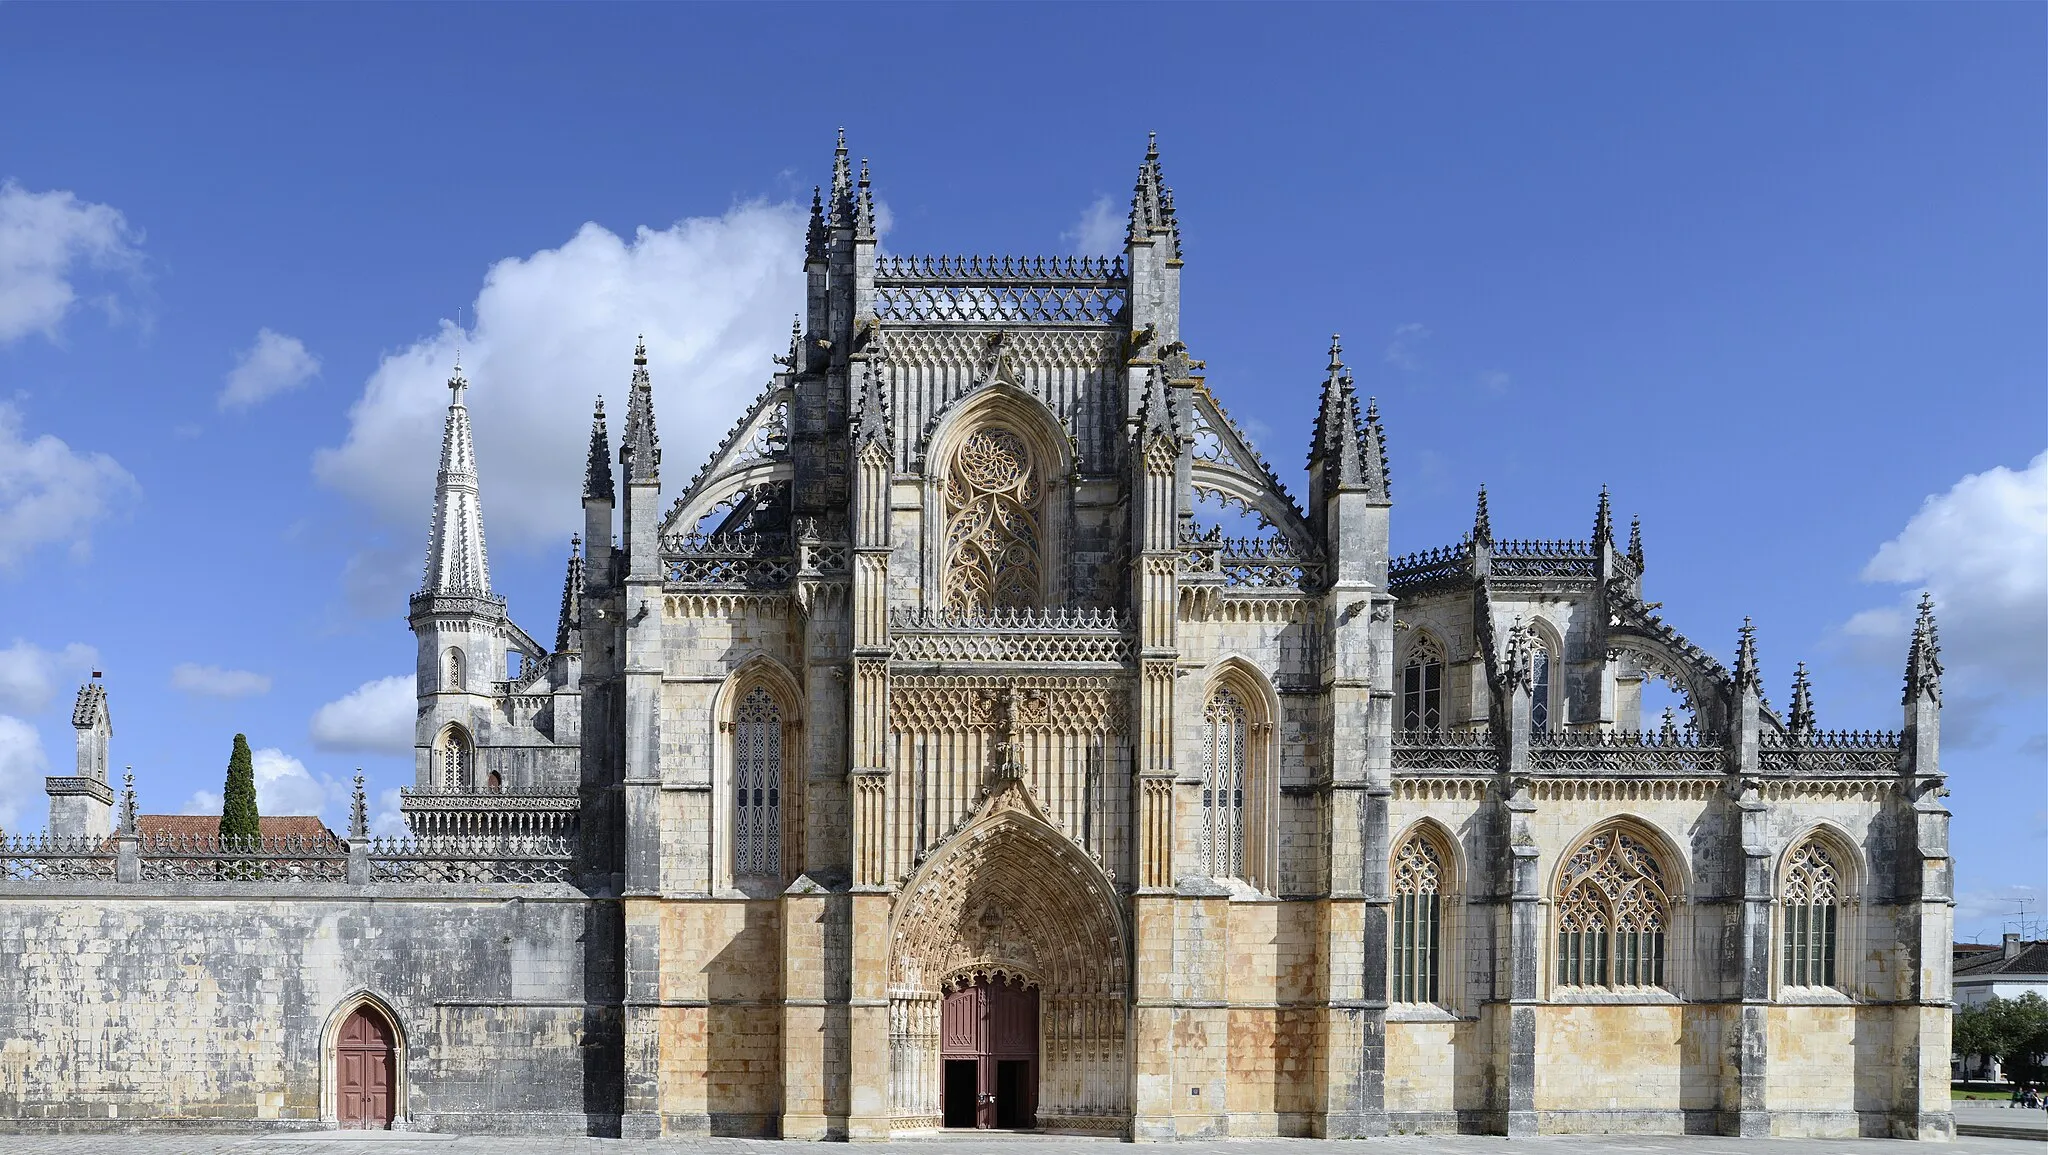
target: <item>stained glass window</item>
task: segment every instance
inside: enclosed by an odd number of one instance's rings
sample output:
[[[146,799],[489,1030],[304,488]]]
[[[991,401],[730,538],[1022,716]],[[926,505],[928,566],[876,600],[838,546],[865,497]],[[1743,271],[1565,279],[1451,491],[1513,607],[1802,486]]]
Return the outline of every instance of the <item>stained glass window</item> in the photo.
[[[1662,867],[1646,844],[1622,831],[1608,830],[1594,836],[1568,859],[1560,884],[1557,911],[1557,982],[1564,986],[1615,987],[1663,987],[1670,904]]]
[[[1832,987],[1838,985],[1836,964],[1840,874],[1832,856],[1818,843],[1809,841],[1794,854],[1786,872],[1783,899],[1783,983],[1789,986]]]
[[[1418,835],[1403,843],[1393,861],[1393,1002],[1434,1003],[1439,1002],[1442,923],[1442,892],[1445,875],[1443,855],[1428,838]]]

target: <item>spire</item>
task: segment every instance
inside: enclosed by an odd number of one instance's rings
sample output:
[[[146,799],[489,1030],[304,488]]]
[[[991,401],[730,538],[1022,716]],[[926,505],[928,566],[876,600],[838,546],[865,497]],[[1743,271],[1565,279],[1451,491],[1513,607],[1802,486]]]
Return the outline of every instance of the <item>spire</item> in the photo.
[[[1148,133],[1148,148],[1135,186],[1127,236],[1128,241],[1143,241],[1156,234],[1163,235],[1169,242],[1169,259],[1178,259],[1180,255],[1178,231],[1171,190],[1163,184],[1155,133]]]
[[[1642,539],[1640,517],[1632,517],[1630,534],[1627,553],[1639,577],[1645,568],[1645,562]]]
[[[852,179],[844,128],[840,127],[834,157],[830,205],[830,221],[833,228],[851,228],[854,210]]]
[[[595,402],[590,438],[586,478],[583,494],[585,500],[615,501],[614,477],[611,471],[609,442],[603,400],[600,395]]]
[[[816,262],[825,260],[828,235],[820,189],[815,185],[806,238],[806,262]]]
[[[1475,545],[1491,546],[1493,539],[1490,523],[1490,517],[1486,487],[1482,484],[1478,489],[1477,503],[1472,532],[1472,540]]]
[[[555,647],[557,653],[580,653],[580,632],[581,598],[585,564],[582,556],[580,535],[572,535],[570,556],[567,563]]]
[[[1751,619],[1746,616],[1740,629],[1734,674],[1736,690],[1755,689],[1761,697],[1760,674],[1755,641],[1755,631]]]
[[[1794,735],[1803,736],[1811,734],[1816,726],[1807,667],[1801,661],[1796,667],[1793,683],[1792,697],[1788,719],[1788,728]]]
[[[1591,544],[1595,550],[1612,545],[1612,515],[1609,491],[1607,486],[1603,484],[1599,496]]]
[[[643,336],[636,342],[627,421],[618,453],[620,463],[624,466],[628,484],[646,481],[658,483],[661,454],[654,419],[651,380],[647,368],[646,349]]]
[[[871,240],[875,235],[875,214],[867,159],[863,158],[861,162],[854,218],[854,230],[857,237]]]
[[[856,448],[862,448],[871,444],[879,445],[886,451],[891,448],[892,441],[887,398],[878,375],[870,363],[862,367],[862,381],[853,421],[853,438]]]
[[[477,472],[468,414],[463,397],[468,384],[457,364],[448,382],[451,398],[447,413],[422,593],[489,593],[491,588],[481,515]]]
[[[1922,695],[1940,703],[1940,680],[1943,670],[1939,657],[1940,648],[1931,595],[1924,592],[1918,608],[1918,615],[1913,631],[1905,679],[1904,701],[1909,704]]]
[[[1388,465],[1385,436],[1375,398],[1369,397],[1364,420],[1362,453],[1367,471],[1365,488],[1371,496],[1381,501],[1386,501],[1391,499],[1390,472]],[[1347,391],[1351,390],[1351,379],[1347,370],[1343,382]]]
[[[1367,471],[1363,451],[1363,438],[1354,389],[1341,357],[1341,337],[1333,334],[1329,352],[1329,360],[1312,437],[1309,469],[1321,468],[1320,483],[1312,500],[1319,501],[1336,492],[1364,489],[1367,482]]]

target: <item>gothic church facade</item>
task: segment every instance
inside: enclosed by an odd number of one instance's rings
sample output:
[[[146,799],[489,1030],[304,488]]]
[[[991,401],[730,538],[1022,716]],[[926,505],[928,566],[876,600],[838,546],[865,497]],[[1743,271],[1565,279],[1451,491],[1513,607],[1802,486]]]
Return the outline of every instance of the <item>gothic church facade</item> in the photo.
[[[1012,1127],[1137,1139],[1426,1131],[1948,1136],[1949,870],[1937,753],[1940,668],[1931,612],[1916,626],[1899,733],[1820,731],[1802,669],[1784,714],[1765,702],[1755,638],[1745,623],[1727,667],[1657,617],[1639,529],[1621,545],[1604,491],[1582,542],[1496,539],[1485,504],[1446,548],[1392,558],[1388,431],[1331,347],[1298,503],[1226,412],[1180,326],[1181,228],[1154,149],[1140,166],[1124,253],[1097,259],[905,258],[878,253],[871,186],[841,144],[810,216],[805,309],[768,385],[700,470],[664,481],[647,350],[637,349],[616,446],[600,401],[553,645],[515,626],[491,584],[461,376],[448,411],[425,584],[410,606],[418,647],[417,785],[404,796],[416,851],[530,840],[571,848],[545,895],[513,879],[430,891],[454,934],[526,892],[555,912],[486,992],[394,964],[312,982],[297,1067],[284,1063],[281,1119],[324,1120],[344,1040],[391,1036],[396,1121],[451,1128],[587,1127],[632,1137],[713,1133],[866,1140],[949,1127]],[[490,1026],[446,1008],[473,1003],[529,1034],[562,1089],[492,1117]],[[48,881],[0,886],[0,950],[15,932]],[[328,896],[335,924],[383,925],[345,889]],[[414,923],[385,927],[387,948],[431,950]],[[1645,688],[1662,683],[1684,707],[1646,718]],[[348,1036],[335,1017],[368,999],[376,1021]],[[0,1061],[0,1106],[39,1099],[14,1086]],[[458,1089],[435,1048],[470,1056]],[[1229,537],[1215,510],[1258,531]]]

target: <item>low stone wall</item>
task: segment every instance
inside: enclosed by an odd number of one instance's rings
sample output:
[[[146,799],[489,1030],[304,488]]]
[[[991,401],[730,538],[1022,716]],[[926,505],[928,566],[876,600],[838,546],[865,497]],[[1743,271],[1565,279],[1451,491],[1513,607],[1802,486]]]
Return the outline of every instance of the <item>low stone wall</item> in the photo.
[[[389,1009],[400,1035],[397,1107],[401,1125],[423,1130],[590,1133],[615,1132],[620,1087],[617,996],[607,959],[617,957],[616,909],[562,885],[208,882],[128,883],[16,882],[0,888],[0,1130],[73,1130],[176,1126],[318,1128],[334,1124],[332,1035],[344,1010],[366,993]]]

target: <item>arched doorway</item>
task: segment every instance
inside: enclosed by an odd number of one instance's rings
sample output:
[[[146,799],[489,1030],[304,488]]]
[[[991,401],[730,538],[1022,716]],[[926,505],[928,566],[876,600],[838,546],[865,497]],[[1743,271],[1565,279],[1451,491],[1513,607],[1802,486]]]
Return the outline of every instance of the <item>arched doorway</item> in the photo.
[[[1020,1129],[1034,1128],[1038,1085],[1039,990],[1007,975],[967,982],[946,993],[941,1012],[941,1053],[943,1068],[941,1103],[944,1127]]]
[[[389,1129],[395,1116],[396,1054],[394,1033],[389,1023],[373,1008],[366,1005],[357,1007],[342,1024],[335,1046],[335,1079],[337,1120],[343,1129]]]

